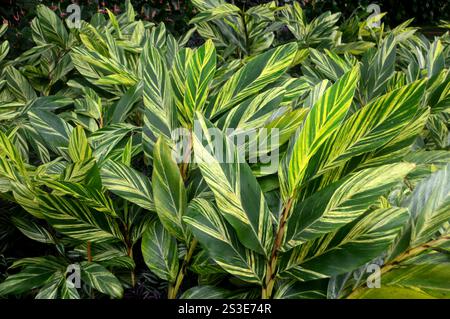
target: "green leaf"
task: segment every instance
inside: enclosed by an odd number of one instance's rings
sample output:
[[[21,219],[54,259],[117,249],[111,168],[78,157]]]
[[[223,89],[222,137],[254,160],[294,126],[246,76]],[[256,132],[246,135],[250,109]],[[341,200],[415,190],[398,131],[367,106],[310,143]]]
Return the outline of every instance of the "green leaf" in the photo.
[[[108,295],[114,298],[121,298],[123,295],[123,287],[119,281],[112,273],[102,266],[96,263],[88,262],[82,262],[80,266],[81,266],[81,277],[84,282],[93,288],[104,294]]]
[[[48,281],[39,291],[40,292],[36,295],[35,299],[57,299],[58,295],[59,287],[64,280],[65,279],[62,275],[61,273],[55,273]]]
[[[363,64],[361,68],[361,78],[365,80],[361,82],[361,91],[365,98],[365,102],[369,101],[373,98],[386,92],[389,79],[393,76],[395,71],[396,49],[396,40],[394,35],[389,35],[383,42],[383,43],[372,57],[370,50],[363,58]]]
[[[8,276],[6,280],[0,284],[0,295],[19,294],[25,293],[30,291],[33,289],[43,287],[54,275],[58,271],[64,271],[65,267],[61,264],[59,260],[51,256],[47,258],[42,257],[21,259],[15,262],[11,267],[12,268],[24,267],[19,273]]]
[[[108,159],[102,166],[100,172],[103,186],[113,193],[139,206],[151,211],[155,210],[153,199],[151,191],[152,189],[150,181],[146,176],[132,168],[125,165]]]
[[[181,296],[180,299],[226,299],[230,296],[231,292],[227,290],[220,287],[212,286],[204,285],[206,286],[199,286],[193,287],[184,292]]]
[[[428,78],[430,78],[436,75],[440,72],[445,68],[445,58],[444,47],[442,44],[441,40],[437,39],[431,44],[426,58],[427,70],[427,74]]]
[[[21,102],[29,102],[37,98],[36,92],[34,90],[27,79],[22,73],[12,66],[8,66],[4,68],[5,78],[7,82],[8,87],[12,94]]]
[[[59,290],[60,298],[63,299],[80,299],[80,296],[77,290],[72,283],[72,286],[71,283],[66,280],[63,280],[62,284],[60,285]]]
[[[46,220],[58,231],[70,237],[83,241],[102,242],[106,241],[123,240],[123,237],[116,222],[111,218],[103,213],[92,210],[89,206],[83,204],[79,201],[60,196],[48,195],[42,195],[38,197],[40,209]]]
[[[96,162],[94,158],[69,164],[64,167],[64,171],[61,175],[61,179],[71,182],[76,183],[86,183],[90,185],[96,185],[96,179],[98,176],[98,167]]]
[[[177,277],[179,265],[178,258],[178,251],[176,239],[167,231],[159,221],[154,221],[147,229],[144,233],[142,239],[141,248],[144,260],[149,269],[162,279],[174,283]]]
[[[421,244],[431,239],[436,232],[441,228],[444,223],[450,221],[450,164],[447,164],[444,168],[436,172],[429,177],[418,184],[412,193],[402,206],[408,207],[413,221],[413,228],[411,242],[413,247]]]
[[[303,281],[334,276],[352,271],[379,256],[389,248],[398,236],[408,219],[408,213],[406,209],[402,208],[384,208],[375,210],[336,232],[327,235],[295,248],[290,252],[282,256],[281,267],[284,271],[279,275],[292,277],[298,280]]]
[[[275,299],[326,299],[327,284],[327,280],[317,280],[311,281],[304,283],[293,280],[282,282],[277,288],[273,297]]]
[[[302,202],[294,205],[292,212],[287,224],[287,232],[285,241],[291,248],[307,242],[330,232],[334,231],[358,218],[362,214],[382,196],[395,186],[400,183],[407,174],[414,168],[414,164],[401,163],[366,169],[361,171],[346,179],[335,183],[316,193]]]
[[[297,46],[294,42],[278,47],[261,54],[253,58],[243,67],[238,71],[224,84],[216,98],[211,111],[211,117],[215,117],[234,107],[237,104],[247,98],[259,92],[267,85],[275,81],[282,76],[291,64],[295,56],[297,50]]]
[[[184,219],[203,248],[207,250],[209,256],[221,267],[229,273],[244,281],[254,283],[262,284],[264,279],[265,271],[265,261],[261,256],[251,250],[245,248],[239,241],[236,233],[229,225],[213,205],[205,199],[195,199],[190,202],[187,213]]]
[[[221,3],[214,7],[206,10],[201,10],[194,18],[189,21],[189,24],[193,24],[197,23],[206,22],[212,20],[218,19],[229,16],[235,14],[235,15],[239,13],[240,11],[239,7],[236,6],[232,4],[226,3]]]
[[[433,264],[403,265],[402,267],[396,268],[384,274],[382,278],[382,286],[377,289],[364,289],[357,293],[351,295],[351,299],[390,299],[394,298],[399,299],[434,299],[432,298],[446,299],[450,297],[450,288],[448,284],[450,281],[450,264],[448,262],[440,264]]]
[[[28,115],[32,126],[39,134],[46,143],[55,153],[67,158],[69,158],[67,150],[69,145],[69,137],[71,134],[73,128],[62,119],[56,115],[50,112],[46,111],[39,110],[29,111]]]
[[[178,167],[172,155],[172,151],[166,141],[160,136],[155,146],[153,158],[153,175],[152,179],[153,189],[153,195],[156,211],[161,222],[170,234],[182,240],[187,240],[187,236],[186,231],[183,226],[182,218],[185,213],[187,204],[187,198],[186,191],[183,180]]]
[[[16,167],[22,175],[26,175],[27,171],[26,167],[21,155],[18,150],[16,146],[12,142],[12,138],[5,134],[4,132],[0,131],[0,149],[2,157],[6,155],[9,159]],[[11,170],[6,167],[2,168],[5,172]],[[10,174],[4,174],[7,175],[12,175]]]
[[[310,57],[314,65],[314,70],[309,71],[311,72],[319,72],[324,75],[326,79],[333,81],[337,81],[341,77],[347,72],[351,70],[353,61],[347,58],[339,56],[338,54],[332,51],[326,50],[323,54],[318,50],[310,49]],[[308,72],[309,68],[308,66]]]
[[[62,21],[51,9],[44,5],[37,5],[36,10],[37,20],[33,20],[32,26],[33,32],[39,31],[48,43],[54,43],[64,48],[67,47],[69,38],[66,30]]]
[[[212,41],[208,40],[205,44],[198,48],[189,59],[186,66],[186,81],[184,95],[183,111],[184,118],[188,119],[192,122],[195,111],[203,111],[208,95],[210,85],[216,70],[216,53],[214,45]]]
[[[185,117],[189,114],[186,110],[185,112],[184,97],[186,89],[186,71],[188,62],[190,61],[193,54],[193,50],[189,48],[184,48],[179,50],[175,56],[172,67],[170,71],[170,77],[173,96],[174,102],[177,108],[178,112],[178,118],[183,127],[189,127],[191,124],[191,118]]]
[[[91,158],[92,154],[92,150],[89,144],[84,131],[82,127],[78,126],[72,130],[72,133],[69,139],[69,143],[68,150],[70,158],[75,162],[87,160]]]
[[[283,87],[278,87],[271,89],[269,89],[255,96],[247,99],[240,103],[218,120],[218,126],[224,129],[231,128],[240,129],[244,131],[261,127],[270,120],[274,112],[279,111],[279,106],[283,99],[284,95],[286,92]]]
[[[64,195],[70,195],[79,200],[90,207],[100,212],[106,213],[112,216],[117,216],[112,202],[110,198],[105,196],[103,192],[95,188],[76,183],[71,182],[67,181],[58,181],[50,179],[44,179],[43,182],[45,185],[54,190],[57,195],[63,194]]]
[[[279,173],[283,196],[285,198],[292,197],[302,182],[305,174],[305,171],[310,160],[320,147],[332,134],[339,126],[343,120],[352,102],[353,96],[356,88],[359,72],[357,66],[338,80],[333,86],[326,90],[310,111],[301,129],[293,146],[291,154],[283,160],[289,165],[282,164]]]
[[[206,182],[214,194],[218,207],[225,218],[236,230],[240,241],[246,247],[267,256],[271,250],[273,235],[270,212],[259,185],[250,168],[239,153],[233,143],[201,115],[197,112],[197,122],[201,129],[195,129],[194,140],[194,149],[195,159]]]
[[[93,147],[93,156],[100,162],[106,159],[114,149],[125,137],[133,132],[136,128],[135,126],[130,124],[124,123],[120,123],[118,124],[113,124],[99,130],[98,130],[91,135],[89,139]]]
[[[413,131],[414,127],[408,126],[408,123],[413,120],[424,93],[425,86],[423,81],[418,81],[399,89],[393,91],[381,97],[376,99],[353,114],[338,128],[320,148],[314,156],[308,166],[305,179],[314,178],[333,168],[344,165],[349,160],[359,155],[373,151],[391,141],[400,134],[407,135],[406,129]]]
[[[43,226],[38,224],[36,221],[20,216],[12,216],[12,221],[22,234],[33,240],[43,243],[55,243],[54,239],[50,232]]]
[[[124,122],[133,110],[134,105],[141,99],[143,90],[143,82],[141,81],[135,85],[129,88],[127,91],[113,107],[111,113],[109,121],[108,119],[108,124],[116,124]]]
[[[144,129],[143,136],[144,150],[151,159],[153,146],[158,136],[162,135],[171,138],[171,130],[175,128],[176,112],[172,98],[169,75],[165,63],[158,50],[151,45],[147,45],[144,49],[141,58],[141,65],[143,74],[144,88],[143,96],[145,109],[144,116]]]

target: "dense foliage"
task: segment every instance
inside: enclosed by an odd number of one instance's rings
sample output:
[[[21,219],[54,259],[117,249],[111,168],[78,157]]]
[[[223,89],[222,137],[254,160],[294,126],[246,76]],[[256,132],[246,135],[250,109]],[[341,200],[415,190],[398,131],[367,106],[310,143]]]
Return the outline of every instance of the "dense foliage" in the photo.
[[[192,0],[198,13],[190,22],[191,29],[175,38],[164,25],[137,19],[129,0],[122,13],[95,14],[78,29],[70,27],[47,6],[39,5],[31,25],[34,46],[16,58],[8,59],[9,42],[0,44],[0,255],[0,297],[68,298],[132,297],[149,298],[432,298],[450,297],[450,179],[449,124],[450,112],[450,33],[429,40],[407,22],[393,28],[372,25],[383,17],[351,16],[339,24],[340,14],[328,12],[308,19],[298,3],[281,7],[272,2],[243,9],[222,0]],[[373,265],[380,266],[381,288],[369,289],[365,283],[376,280]],[[204,40],[197,48],[186,45],[195,31]],[[79,287],[66,278],[79,273],[82,281]],[[244,131],[255,131],[240,144],[236,142]]]
[[[348,19],[356,15],[365,18],[374,13],[374,8],[368,8],[372,4],[379,5],[381,11],[388,13],[382,19],[389,25],[397,25],[412,18],[414,19],[414,24],[423,27],[430,27],[429,32],[441,32],[436,28],[446,21],[450,21],[450,3],[446,0],[388,0],[380,1],[358,0],[351,1],[345,0],[276,0],[277,5],[291,4],[297,1],[302,7],[307,18],[318,16],[327,11],[340,12],[343,18]],[[62,18],[66,17],[71,13],[66,10],[71,4],[76,3],[81,7],[81,15],[84,20],[88,21],[97,13],[107,16],[107,9],[119,15],[125,8],[125,2],[120,0],[8,0],[0,0],[0,18],[10,25],[6,35],[13,49],[10,53],[16,54],[14,57],[33,46],[30,23],[36,15],[36,8],[38,4],[44,4]],[[189,28],[189,22],[198,12],[189,0],[131,0],[137,19],[158,23],[163,22],[171,33],[178,36],[186,32]],[[241,9],[245,9],[270,2],[270,0],[233,0],[232,3]]]

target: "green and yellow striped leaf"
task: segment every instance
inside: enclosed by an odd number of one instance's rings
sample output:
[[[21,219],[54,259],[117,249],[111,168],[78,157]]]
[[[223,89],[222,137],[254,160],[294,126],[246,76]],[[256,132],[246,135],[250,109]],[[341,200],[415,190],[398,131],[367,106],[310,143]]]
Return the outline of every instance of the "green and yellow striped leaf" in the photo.
[[[100,172],[103,186],[116,195],[150,211],[154,211],[155,209],[152,194],[152,187],[149,179],[141,173],[130,167],[121,163],[110,160],[106,160],[101,167]]]
[[[363,289],[358,291],[350,296],[351,299],[432,299],[436,298],[441,299],[446,299],[450,298],[450,288],[448,283],[450,282],[450,264],[448,261],[440,264],[421,264],[403,265],[382,275],[382,286],[377,289]]]
[[[191,124],[191,118],[186,116],[190,113],[185,110],[184,96],[186,89],[186,84],[187,66],[193,54],[193,50],[189,48],[184,48],[179,50],[175,56],[172,67],[170,71],[170,76],[172,91],[173,99],[175,104],[178,111],[178,119],[183,126],[184,127],[189,127]]]
[[[158,220],[156,220],[145,231],[142,238],[141,248],[144,261],[151,271],[155,273],[158,277],[171,283],[174,283],[177,277],[179,265],[178,256],[178,251],[176,239],[168,232]]]
[[[192,54],[186,65],[186,81],[184,95],[184,112],[183,117],[188,119],[192,122],[195,111],[203,111],[209,92],[209,87],[210,85],[216,70],[216,53],[214,45],[212,41],[208,40]]]
[[[259,92],[267,85],[277,80],[280,76],[284,74],[291,64],[295,56],[297,50],[297,46],[294,42],[278,47],[261,54],[251,59],[247,64],[234,74],[224,85],[215,99],[214,105],[211,110],[211,117],[215,117],[232,108],[240,102],[249,97]]]
[[[33,88],[25,76],[18,70],[12,66],[8,66],[4,68],[6,82],[11,93],[15,96],[17,100],[23,103],[29,102],[37,98],[37,95]]]
[[[44,179],[43,182],[46,186],[55,191],[56,195],[70,195],[77,199],[78,199],[90,207],[100,212],[106,213],[111,215],[115,217],[117,215],[114,209],[114,206],[110,198],[106,196],[103,192],[96,188],[77,183],[66,181],[58,181],[50,179]]]
[[[81,126],[77,126],[76,128],[72,130],[72,133],[69,139],[69,144],[68,149],[69,155],[73,162],[77,162],[87,160],[91,158],[92,154],[92,150],[89,144],[84,130]]]
[[[283,270],[280,274],[282,277],[287,276],[295,279],[301,281],[330,277],[349,272],[361,266],[379,256],[389,248],[398,236],[405,223],[408,219],[408,213],[405,208],[389,208],[377,209],[373,211],[338,231],[309,242],[304,245],[295,248],[291,251],[283,255],[280,266]]]
[[[93,148],[93,156],[100,162],[106,159],[111,153],[125,137],[134,132],[137,128],[136,126],[126,123],[120,123],[118,124],[113,124],[98,130],[90,136],[89,141]]]
[[[69,44],[69,37],[66,29],[62,20],[51,9],[44,5],[39,4],[36,8],[36,12],[37,18],[32,22],[32,26],[33,32],[36,32],[43,36],[46,42],[56,44],[64,48]],[[33,38],[36,39],[35,35]]]
[[[214,194],[218,207],[225,218],[233,227],[243,245],[261,254],[269,254],[272,245],[273,233],[270,212],[260,187],[250,168],[237,150],[236,146],[220,131],[201,115],[197,112],[196,124],[200,127],[194,130],[194,152],[196,161],[206,182]]]
[[[361,82],[360,90],[365,99],[364,102],[368,102],[373,98],[382,94],[386,93],[388,82],[393,75],[394,77],[396,56],[396,43],[397,41],[394,35],[389,35],[384,41],[374,55],[369,50],[363,58],[361,70],[361,78],[365,80]]]
[[[53,152],[62,156],[69,159],[68,153],[69,139],[73,128],[62,119],[56,115],[48,111],[39,110],[36,110],[28,112],[28,116],[33,127],[39,134]]]
[[[85,283],[98,291],[102,293],[110,296],[114,298],[121,298],[123,295],[123,289],[122,285],[118,279],[108,270],[104,267],[99,264],[91,262],[83,262],[80,264],[81,272],[81,278]]]
[[[212,20],[218,19],[232,15],[237,15],[240,11],[239,7],[236,6],[232,4],[226,3],[221,3],[216,6],[209,9],[203,10],[198,13],[194,18],[189,21],[190,24],[193,24],[202,22],[206,22]]]
[[[400,134],[405,135],[408,133],[404,130],[408,127],[409,131],[413,130],[414,126],[407,127],[410,121],[412,121],[418,110],[419,104],[424,94],[425,84],[423,81],[418,81],[399,89],[393,91],[381,97],[376,99],[353,114],[338,128],[320,148],[314,156],[307,168],[305,179],[315,178],[330,169],[343,165],[353,157],[376,150],[390,141]]]
[[[176,109],[172,100],[172,95],[169,74],[165,62],[158,50],[151,45],[147,45],[144,49],[141,58],[141,64],[144,87],[143,96],[145,109],[144,116],[144,132],[143,136],[144,150],[150,158],[153,154],[152,150],[157,138],[161,135],[171,138],[171,131],[175,128],[176,114]]]
[[[280,177],[280,181],[283,197],[292,197],[304,179],[305,171],[309,162],[313,156],[339,126],[345,117],[352,102],[359,74],[358,68],[355,67],[338,80],[333,86],[327,89],[311,109],[298,135],[290,153],[281,164],[279,172]]]
[[[161,222],[170,234],[182,240],[187,240],[187,236],[185,228],[183,224],[182,218],[185,213],[187,205],[187,197],[183,179],[179,169],[172,155],[172,150],[164,139],[160,137],[155,146],[153,158],[153,174],[152,178],[153,190],[153,196],[156,210]]]
[[[411,245],[415,247],[431,239],[443,225],[450,220],[450,164],[447,164],[444,168],[436,172],[429,177],[418,184],[409,198],[407,198],[403,206],[408,207],[413,221],[413,226],[411,238]]]
[[[207,251],[209,256],[221,267],[229,273],[244,281],[248,282],[262,284],[265,272],[265,261],[263,257],[251,250],[247,249],[240,243],[236,233],[225,220],[217,209],[208,201],[204,199],[193,199],[189,205],[188,211],[184,219],[201,245]]]
[[[46,220],[58,231],[68,236],[82,241],[101,242],[119,240],[123,240],[123,236],[116,221],[106,214],[90,209],[90,207],[76,200],[53,195],[39,195],[38,200],[40,209]]]
[[[58,298],[58,291],[60,286],[64,282],[65,278],[64,278],[62,273],[58,272],[55,272],[50,278],[45,285],[41,288],[37,294],[36,293],[35,299],[54,299]]]
[[[401,163],[366,169],[361,171],[342,181],[337,182],[316,193],[303,201],[294,205],[291,215],[287,223],[287,231],[285,241],[288,247],[294,247],[336,230],[351,222],[356,219],[361,215],[383,195],[403,180],[404,177],[414,168],[414,164],[405,163]]]
[[[10,267],[13,268],[23,267],[23,269],[18,273],[8,276],[6,280],[0,284],[0,295],[3,296],[13,294],[20,294],[28,292],[33,289],[44,287],[47,282],[53,278],[56,272],[64,270],[65,266],[62,261],[52,256],[47,257],[25,258],[17,261]]]

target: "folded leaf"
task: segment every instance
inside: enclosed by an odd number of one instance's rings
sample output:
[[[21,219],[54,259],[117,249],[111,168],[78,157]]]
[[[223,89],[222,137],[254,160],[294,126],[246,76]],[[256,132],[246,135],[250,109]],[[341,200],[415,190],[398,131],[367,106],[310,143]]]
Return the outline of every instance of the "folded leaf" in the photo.
[[[172,150],[164,139],[160,137],[155,146],[153,158],[153,175],[152,179],[155,208],[161,222],[170,234],[182,240],[187,240],[187,236],[185,228],[183,224],[182,218],[185,213],[187,204],[187,198],[185,186],[179,169],[175,161],[172,156]]]

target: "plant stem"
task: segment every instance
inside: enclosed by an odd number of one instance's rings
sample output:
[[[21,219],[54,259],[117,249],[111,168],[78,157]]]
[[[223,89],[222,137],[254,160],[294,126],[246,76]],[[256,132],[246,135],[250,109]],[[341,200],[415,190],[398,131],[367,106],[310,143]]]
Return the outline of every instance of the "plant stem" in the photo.
[[[278,229],[270,258],[267,264],[267,267],[265,280],[265,284],[262,289],[262,299],[269,299],[271,298],[276,276],[278,255],[282,244],[286,228],[286,224],[293,202],[293,196],[287,202],[283,209],[280,219]]]
[[[179,271],[176,279],[175,284],[173,284],[169,285],[168,298],[169,299],[175,299],[177,295],[182,283],[187,270],[187,268],[194,252],[197,244],[197,240],[193,239],[191,242],[188,252],[186,254],[181,267]]]
[[[405,251],[405,252],[386,264],[381,268],[381,275],[382,275],[396,267],[402,262],[427,250],[432,249],[436,246],[448,240],[450,240],[450,236],[442,236],[442,237],[424,244],[411,248]],[[366,289],[364,286],[361,286],[351,292],[346,298],[349,299],[356,298],[362,291]]]
[[[135,272],[134,274],[134,269],[130,271],[130,274],[132,287],[134,287],[136,283]],[[128,257],[130,257],[133,261],[133,251],[132,246],[130,246],[127,248],[128,252],[127,250]]]
[[[129,222],[130,224],[129,215],[129,209],[128,202],[124,202],[124,220],[122,220],[122,222],[124,229],[124,239],[125,237],[124,243],[127,249],[127,256],[130,258],[134,261],[133,254],[133,242],[131,238],[130,229]],[[134,269],[130,270],[130,275],[132,287],[134,287],[136,283]]]

